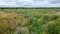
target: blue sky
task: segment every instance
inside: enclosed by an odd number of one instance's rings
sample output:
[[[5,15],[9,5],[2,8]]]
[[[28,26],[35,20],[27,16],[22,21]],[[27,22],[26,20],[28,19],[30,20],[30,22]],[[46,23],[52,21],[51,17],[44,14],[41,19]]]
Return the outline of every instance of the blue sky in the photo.
[[[60,0],[0,0],[0,7],[60,7]]]

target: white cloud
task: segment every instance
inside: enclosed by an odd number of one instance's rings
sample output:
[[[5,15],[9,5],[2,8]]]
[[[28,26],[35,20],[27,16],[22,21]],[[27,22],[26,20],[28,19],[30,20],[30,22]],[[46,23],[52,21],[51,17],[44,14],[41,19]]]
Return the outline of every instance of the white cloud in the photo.
[[[8,7],[26,7],[24,6],[29,7],[45,7],[43,6],[48,7],[53,6],[51,7],[56,6],[60,6],[60,2],[59,4],[52,4],[50,3],[56,0],[0,0],[0,7],[2,5]]]

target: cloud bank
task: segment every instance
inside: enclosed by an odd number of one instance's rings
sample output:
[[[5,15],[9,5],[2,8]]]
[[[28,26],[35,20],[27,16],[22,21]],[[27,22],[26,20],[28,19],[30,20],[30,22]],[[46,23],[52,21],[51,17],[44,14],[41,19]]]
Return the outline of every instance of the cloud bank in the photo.
[[[60,7],[60,0],[0,0],[0,7]]]

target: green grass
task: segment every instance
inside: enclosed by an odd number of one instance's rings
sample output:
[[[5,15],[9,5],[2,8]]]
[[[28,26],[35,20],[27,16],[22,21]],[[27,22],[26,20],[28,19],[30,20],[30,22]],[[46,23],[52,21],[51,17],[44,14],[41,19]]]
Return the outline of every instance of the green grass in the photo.
[[[23,9],[19,9],[21,8],[15,9],[7,9],[3,8],[5,9],[0,9],[0,33],[3,34],[60,34],[60,9],[53,9],[55,8],[51,9],[40,9],[42,8],[38,9],[33,9],[35,8],[31,9],[32,8],[28,9],[30,8],[26,9],[25,8]]]

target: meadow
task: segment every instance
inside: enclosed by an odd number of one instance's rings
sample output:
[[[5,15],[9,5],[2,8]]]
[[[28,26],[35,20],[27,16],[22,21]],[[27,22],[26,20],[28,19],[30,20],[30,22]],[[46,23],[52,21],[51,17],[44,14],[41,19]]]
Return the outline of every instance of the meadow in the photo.
[[[10,8],[12,9],[8,8],[3,8],[5,9],[0,8],[0,34],[60,34],[60,8],[56,9],[54,8],[50,9],[52,8],[47,9],[49,8],[45,9],[44,7],[44,9],[38,8],[39,9],[35,8],[25,8],[27,9],[23,8],[14,8],[16,9]]]

